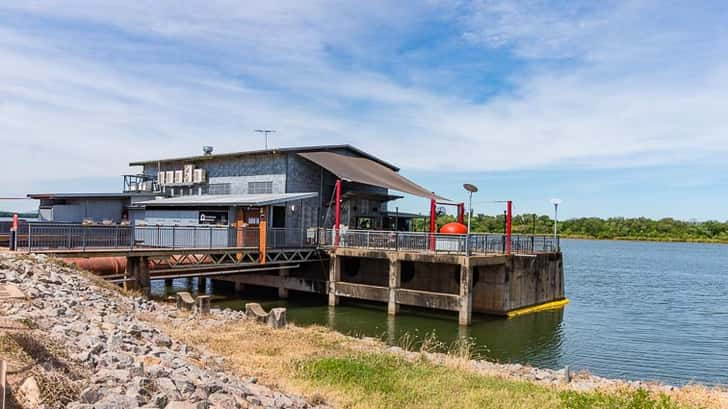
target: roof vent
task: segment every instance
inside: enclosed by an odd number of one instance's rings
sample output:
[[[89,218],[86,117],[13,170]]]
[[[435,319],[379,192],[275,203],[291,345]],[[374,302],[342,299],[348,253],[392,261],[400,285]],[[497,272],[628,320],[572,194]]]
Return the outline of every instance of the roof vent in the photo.
[[[203,154],[207,156],[212,155],[214,149],[213,146],[203,146]]]

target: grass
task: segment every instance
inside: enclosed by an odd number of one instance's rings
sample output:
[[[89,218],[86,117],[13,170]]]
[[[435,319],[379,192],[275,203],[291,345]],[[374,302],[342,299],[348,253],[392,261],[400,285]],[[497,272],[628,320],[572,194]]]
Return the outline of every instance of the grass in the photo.
[[[325,395],[334,395],[341,407],[370,408],[410,408],[414,409],[455,407],[460,408],[556,408],[561,406],[557,392],[533,384],[505,380],[500,378],[483,376],[429,363],[423,360],[413,362],[391,355],[371,353],[350,356],[313,359],[301,363],[297,375],[322,389]]]
[[[599,392],[585,393],[579,393],[571,391],[565,391],[560,394],[563,403],[566,408],[573,409],[678,409],[682,407],[666,395],[660,395],[653,397],[650,393],[643,389],[631,391],[616,394],[608,394]]]
[[[36,329],[32,322],[28,323],[22,320],[12,323],[5,320],[0,331],[0,356],[8,362],[8,392],[6,398],[6,409],[23,408],[23,397],[17,394],[17,390],[26,378],[33,377],[37,383],[41,393],[40,397],[44,405],[49,408],[64,408],[70,402],[76,399],[80,390],[81,380],[89,378],[86,370],[76,363],[71,361],[64,347],[51,340],[43,331]]]
[[[386,351],[379,341],[355,339],[318,326],[301,328],[292,325],[285,329],[275,330],[249,321],[229,322],[224,324],[202,321],[171,322],[143,316],[173,336],[190,345],[207,350],[224,358],[225,369],[240,377],[255,376],[261,383],[306,396],[312,401],[329,403],[335,407],[356,409],[437,408],[494,408],[635,409],[728,408],[728,396],[724,391],[697,385],[676,389],[665,396],[660,388],[647,390],[626,388],[584,392],[570,390],[567,384],[550,386],[522,381],[495,373],[474,370],[468,360],[473,353],[472,344],[466,340],[449,346],[447,355],[436,360],[421,353],[415,358],[398,355]],[[431,338],[419,348],[442,350],[443,345]]]
[[[580,409],[594,408],[605,409],[677,409],[684,408],[665,395],[656,396],[643,389],[611,393],[560,391],[531,383],[508,380],[466,372],[454,368],[433,364],[425,360],[410,361],[392,355],[365,353],[356,355],[305,360],[300,365],[296,375],[322,388],[327,393],[346,398],[343,407],[387,409],[409,408],[416,409],[451,407],[464,408],[557,408]]]

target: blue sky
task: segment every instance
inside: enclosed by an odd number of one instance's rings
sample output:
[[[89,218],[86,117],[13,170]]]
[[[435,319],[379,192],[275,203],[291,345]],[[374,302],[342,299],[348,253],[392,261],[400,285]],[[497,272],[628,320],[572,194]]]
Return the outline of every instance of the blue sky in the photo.
[[[728,108],[728,6],[724,2],[650,1],[431,1],[415,2],[280,1],[261,4],[214,0],[202,2],[38,0],[0,3],[0,198],[42,191],[118,191],[129,161],[199,153],[202,145],[214,145],[218,152],[261,148],[262,140],[252,129],[274,128],[273,146],[350,143],[403,167],[402,173],[452,199],[464,198],[462,182],[477,183],[476,211],[494,213],[503,210],[494,200],[513,199],[517,212],[550,212],[549,198],[561,197],[563,216],[638,216],[725,220],[728,197]],[[398,204],[402,210],[426,211],[427,203],[409,198]],[[32,201],[4,201],[0,208],[24,210],[36,206]]]

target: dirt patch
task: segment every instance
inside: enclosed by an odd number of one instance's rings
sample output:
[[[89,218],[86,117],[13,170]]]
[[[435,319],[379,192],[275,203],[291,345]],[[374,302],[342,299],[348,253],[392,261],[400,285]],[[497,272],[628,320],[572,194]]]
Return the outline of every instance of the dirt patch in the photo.
[[[8,362],[8,389],[6,397],[6,409],[35,407],[39,404],[44,404],[49,408],[64,408],[70,402],[76,399],[84,381],[88,375],[84,369],[69,358],[64,347],[57,344],[41,331],[33,328],[32,323],[4,320],[0,322],[0,356]]]

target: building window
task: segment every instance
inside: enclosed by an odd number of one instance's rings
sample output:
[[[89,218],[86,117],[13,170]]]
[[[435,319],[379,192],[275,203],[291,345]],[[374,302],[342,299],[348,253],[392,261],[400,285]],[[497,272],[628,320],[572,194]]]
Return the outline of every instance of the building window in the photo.
[[[272,228],[285,228],[286,210],[286,206],[273,206],[272,223]]]
[[[220,183],[216,184],[209,184],[208,187],[208,194],[215,195],[225,195],[230,194],[231,190],[231,184],[229,183]]]
[[[248,194],[268,194],[272,193],[273,186],[272,185],[272,181],[265,181],[261,182],[248,182]]]

